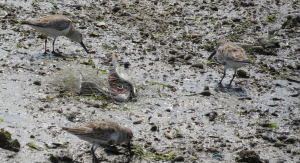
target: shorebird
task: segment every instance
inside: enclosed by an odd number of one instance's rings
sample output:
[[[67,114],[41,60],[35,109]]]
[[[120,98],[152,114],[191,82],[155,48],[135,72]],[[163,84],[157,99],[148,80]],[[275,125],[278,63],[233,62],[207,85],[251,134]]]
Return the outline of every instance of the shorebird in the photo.
[[[226,70],[229,68],[230,68],[234,69],[234,73],[233,77],[230,82],[229,86],[230,86],[237,73],[237,69],[245,65],[250,63],[250,61],[247,56],[245,50],[239,46],[235,44],[230,43],[223,40],[219,40],[216,44],[216,53],[217,61],[222,64],[224,65],[224,74],[220,82],[219,81],[220,85],[222,81],[226,74]]]
[[[53,46],[53,50],[52,53],[55,53],[54,49],[54,45],[55,41],[58,36],[65,36],[72,40],[80,43],[87,53],[89,53],[83,42],[83,37],[81,33],[74,27],[70,19],[65,16],[61,15],[49,15],[40,18],[36,20],[29,20],[21,21],[22,24],[28,25],[30,26],[41,33],[46,35],[45,44],[45,54],[47,53],[46,52],[47,36],[55,37],[52,44]]]
[[[93,155],[93,161],[94,163],[97,159],[95,155],[95,152],[97,148],[101,146],[104,147],[110,145],[124,143],[122,142],[128,143],[128,147],[130,154],[131,152],[130,142],[133,136],[132,132],[129,128],[125,127],[121,127],[120,125],[115,122],[111,121],[97,121],[95,122],[89,123],[85,125],[80,127],[72,128],[62,127],[63,130],[65,130],[70,133],[75,135],[81,139],[89,142],[93,145],[91,149],[91,151]]]
[[[109,83],[115,92],[120,93],[124,93],[125,91],[129,91],[131,92],[131,96],[136,96],[136,90],[134,86],[131,81],[130,77],[128,76],[126,72],[117,65],[118,57],[118,55],[113,53],[109,61],[111,61],[113,66],[112,67],[109,72],[108,77]]]

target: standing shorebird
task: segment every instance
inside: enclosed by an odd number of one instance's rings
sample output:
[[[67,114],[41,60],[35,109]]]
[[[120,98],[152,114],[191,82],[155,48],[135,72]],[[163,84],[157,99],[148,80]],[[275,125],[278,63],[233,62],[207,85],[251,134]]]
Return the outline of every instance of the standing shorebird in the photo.
[[[122,142],[128,143],[128,148],[130,153],[131,153],[130,142],[133,136],[133,135],[132,131],[128,128],[126,127],[122,127],[115,122],[111,121],[97,121],[95,122],[89,123],[83,126],[75,128],[72,128],[62,127],[63,130],[65,130],[70,133],[75,135],[81,139],[89,142],[93,145],[91,149],[91,151],[93,155],[93,161],[94,163],[97,159],[95,153],[96,149],[101,146],[104,147],[108,145],[119,144],[124,143]]]
[[[131,95],[129,96],[135,97],[136,95],[136,90],[130,78],[124,70],[117,66],[118,55],[116,54],[112,54],[111,59],[110,57],[113,66],[112,67],[109,72],[108,77],[109,83],[115,92],[119,93],[123,93],[126,91],[130,91]]]
[[[60,15],[49,15],[40,18],[36,20],[29,20],[21,21],[22,24],[25,24],[30,26],[41,33],[46,35],[45,44],[45,55],[46,53],[47,36],[55,37],[54,38],[52,45],[53,45],[53,49],[52,53],[55,53],[54,49],[54,45],[55,41],[58,36],[65,36],[72,40],[73,41],[79,42],[83,47],[88,54],[89,52],[83,42],[83,37],[81,33],[74,27],[70,19],[69,20],[66,16]]]
[[[220,82],[218,83],[221,83],[226,74],[226,70],[229,68],[231,68],[235,70],[233,77],[230,82],[229,86],[230,86],[237,73],[237,69],[245,65],[250,63],[250,61],[247,56],[245,50],[239,46],[225,41],[223,40],[218,40],[216,44],[216,55],[218,62],[224,65],[224,74]]]

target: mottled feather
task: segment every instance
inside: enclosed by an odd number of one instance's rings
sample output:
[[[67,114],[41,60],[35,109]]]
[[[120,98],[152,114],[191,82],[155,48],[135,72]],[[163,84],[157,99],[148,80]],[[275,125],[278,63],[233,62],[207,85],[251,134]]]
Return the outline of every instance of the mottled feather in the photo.
[[[67,29],[72,23],[70,19],[65,16],[61,15],[50,15],[34,20],[29,20],[21,21],[22,24],[26,24],[30,25],[35,26],[46,28],[52,28],[61,31]]]
[[[232,79],[231,80],[229,85],[231,85],[232,82],[236,75],[237,71],[237,69],[245,65],[246,64],[250,63],[250,61],[246,54],[245,50],[239,46],[235,44],[230,43],[223,40],[219,40],[216,44],[216,53],[217,61],[222,64],[224,65],[224,74],[220,82],[218,83],[221,83],[224,78],[226,74],[226,69],[230,68],[234,69],[234,74]],[[212,56],[211,54],[210,58]]]
[[[224,62],[229,61],[239,62],[250,63],[250,61],[247,56],[245,50],[239,46],[235,44],[230,43],[223,40],[219,40],[217,43],[217,58],[219,62],[223,64]]]

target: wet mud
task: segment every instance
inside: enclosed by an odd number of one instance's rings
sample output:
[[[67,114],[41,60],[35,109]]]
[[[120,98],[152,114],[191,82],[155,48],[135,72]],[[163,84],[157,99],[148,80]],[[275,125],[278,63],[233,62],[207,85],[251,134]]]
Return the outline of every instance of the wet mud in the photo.
[[[132,143],[133,156],[130,162],[170,162],[174,161],[191,162],[298,162],[300,157],[299,137],[300,77],[299,37],[300,33],[299,8],[300,2],[293,0],[226,1],[214,0],[186,1],[182,0],[88,1],[44,0],[14,0],[0,2],[1,27],[0,32],[0,127],[11,134],[11,139],[17,139],[20,145],[19,152],[0,147],[0,162],[93,162],[90,150],[92,145],[62,130],[61,127],[73,127],[80,126],[88,122],[103,120],[112,120],[131,129],[134,135]],[[113,53],[118,54],[120,67],[128,73],[136,87],[138,96],[132,102],[120,102],[96,96],[82,96],[78,94],[81,82],[92,82],[107,85],[107,72],[111,65],[104,64]],[[55,44],[58,55],[51,54],[53,38],[48,40],[48,53],[44,54],[44,36],[33,29],[18,22],[27,19],[34,19],[51,14],[65,14],[84,35],[84,43],[91,53],[87,54],[80,44],[71,41],[65,37],[57,37]],[[241,69],[229,88],[228,86],[233,74],[233,70],[228,70],[222,84],[218,84],[223,74],[223,65],[219,64],[214,57],[208,60],[215,48],[215,40],[223,39],[237,44],[245,48],[251,63]],[[106,162],[127,162],[129,154],[125,145],[112,148],[98,149],[95,154]]]

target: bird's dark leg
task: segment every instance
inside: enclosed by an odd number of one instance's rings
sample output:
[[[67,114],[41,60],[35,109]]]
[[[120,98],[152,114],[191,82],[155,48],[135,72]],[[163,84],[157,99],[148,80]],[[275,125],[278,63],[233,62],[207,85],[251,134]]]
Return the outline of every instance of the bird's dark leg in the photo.
[[[128,163],[129,163],[134,153],[131,151],[131,145],[129,140],[128,145],[128,149],[130,154],[128,159],[127,162]]]
[[[230,82],[229,86],[230,86],[232,82],[236,75],[237,71],[237,69],[235,69],[235,72],[231,81]]]
[[[91,149],[91,150],[93,157],[93,163],[98,163],[98,160],[95,155],[94,144]]]
[[[128,144],[128,149],[130,153],[130,156],[132,152],[131,151],[131,145],[129,141]]]
[[[55,40],[56,42],[56,37],[55,37],[52,44],[53,45],[53,49],[52,53],[55,53],[54,46]]]
[[[221,84],[222,82],[222,81],[224,78],[226,74],[226,69],[224,67],[224,74],[220,82],[218,83]]]
[[[46,35],[45,42],[45,50],[44,54],[48,53],[46,51],[47,47],[46,49],[47,41],[47,37]]]

